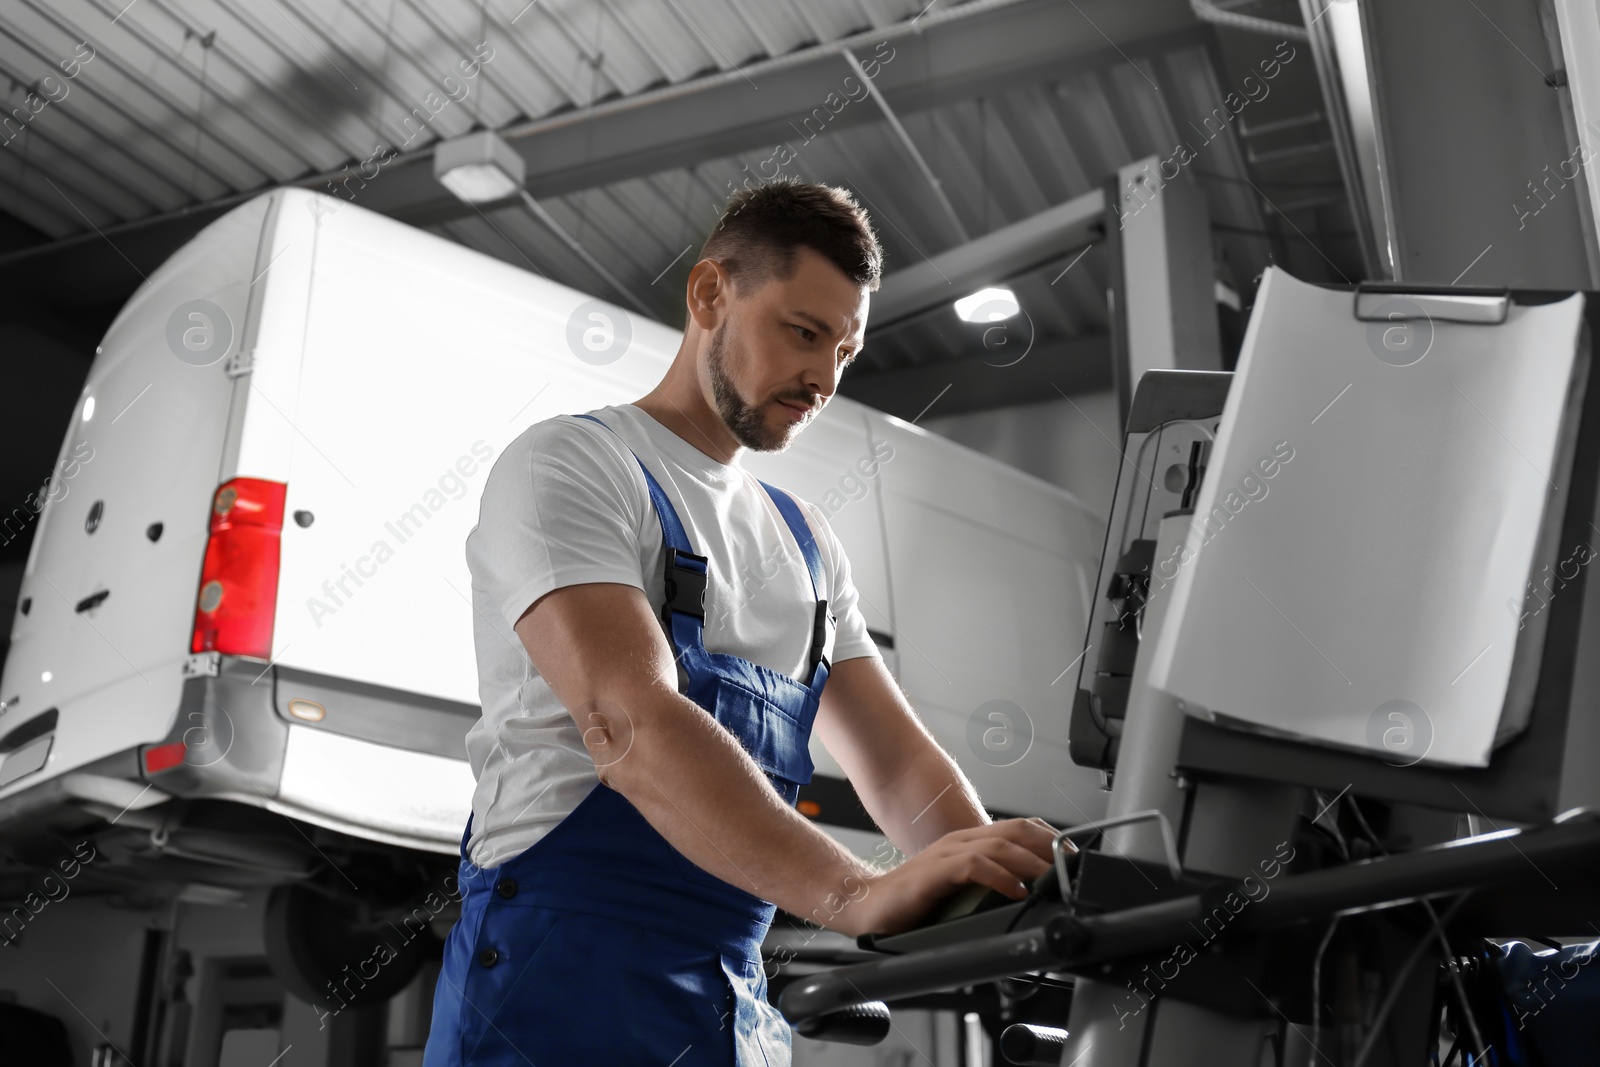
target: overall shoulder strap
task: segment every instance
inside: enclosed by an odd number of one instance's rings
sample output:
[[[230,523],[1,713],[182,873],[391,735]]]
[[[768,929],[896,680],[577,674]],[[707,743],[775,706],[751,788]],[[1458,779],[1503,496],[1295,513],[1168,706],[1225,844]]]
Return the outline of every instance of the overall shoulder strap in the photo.
[[[661,622],[678,656],[679,692],[687,692],[688,681],[680,650],[687,647],[702,647],[706,589],[709,579],[708,558],[693,553],[678,514],[662,488],[637,454],[633,453],[646,481],[650,498],[662,530],[664,549],[664,601],[661,613]],[[615,434],[613,429],[592,415],[580,414],[573,417],[593,421]]]
[[[825,682],[830,666],[822,654],[827,642],[830,619],[827,600],[820,595],[824,579],[821,554],[810,526],[795,499],[786,492],[762,481],[761,484],[779,510],[802,552],[812,583],[816,605],[811,643],[808,659],[809,684],[817,688]]]
[[[821,554],[809,525],[797,503],[788,493],[764,482],[760,483],[776,505],[799,546],[811,577],[815,597],[820,599],[824,576]]]
[[[663,489],[638,456],[630,449],[645,478],[650,498],[655,509],[663,532],[664,543],[682,553],[693,553],[683,526],[675,509]],[[579,414],[572,417],[589,420],[615,433],[608,425],[593,415]]]

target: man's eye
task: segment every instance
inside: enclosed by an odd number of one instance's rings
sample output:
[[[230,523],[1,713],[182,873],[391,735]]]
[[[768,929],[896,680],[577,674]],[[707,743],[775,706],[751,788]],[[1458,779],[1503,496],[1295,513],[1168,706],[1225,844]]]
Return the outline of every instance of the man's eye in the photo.
[[[799,332],[804,340],[808,341],[812,340],[815,336],[814,332],[802,326],[796,325],[791,325],[791,328]]]

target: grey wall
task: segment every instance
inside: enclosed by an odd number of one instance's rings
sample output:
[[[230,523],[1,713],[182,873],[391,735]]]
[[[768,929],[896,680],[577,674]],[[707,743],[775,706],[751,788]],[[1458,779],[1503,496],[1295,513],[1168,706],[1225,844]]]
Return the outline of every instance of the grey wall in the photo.
[[[963,414],[924,418],[918,425],[1023,470],[1072,493],[1104,519],[1109,514],[1120,457],[1121,439],[1114,391],[1108,390],[1053,400]]]

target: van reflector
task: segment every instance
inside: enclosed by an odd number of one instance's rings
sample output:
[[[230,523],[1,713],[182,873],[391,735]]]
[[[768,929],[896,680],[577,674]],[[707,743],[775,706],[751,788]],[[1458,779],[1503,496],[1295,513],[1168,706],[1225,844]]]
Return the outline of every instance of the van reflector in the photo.
[[[322,721],[325,717],[326,711],[324,706],[316,702],[301,698],[295,698],[288,701],[287,710],[291,716],[307,721],[314,722]]]
[[[209,534],[200,580],[191,645],[192,654],[208,651],[270,659],[279,575],[281,529],[287,485],[255,478],[234,478],[220,486],[214,497]]]
[[[143,752],[144,774],[154,775],[181,765],[185,759],[186,747],[184,742],[180,741],[146,748]]]

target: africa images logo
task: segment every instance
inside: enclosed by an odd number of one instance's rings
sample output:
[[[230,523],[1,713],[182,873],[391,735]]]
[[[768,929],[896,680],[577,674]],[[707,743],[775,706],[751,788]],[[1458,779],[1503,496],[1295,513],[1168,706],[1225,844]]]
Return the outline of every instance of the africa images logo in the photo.
[[[1385,762],[1398,767],[1412,766],[1425,757],[1431,749],[1434,733],[1431,719],[1421,707],[1411,701],[1396,699],[1381,704],[1369,716],[1367,731],[1367,745]]]

